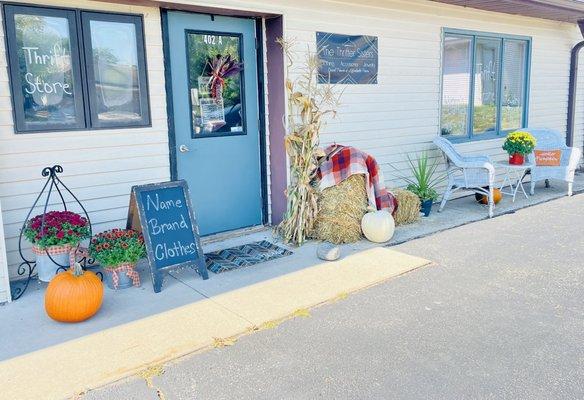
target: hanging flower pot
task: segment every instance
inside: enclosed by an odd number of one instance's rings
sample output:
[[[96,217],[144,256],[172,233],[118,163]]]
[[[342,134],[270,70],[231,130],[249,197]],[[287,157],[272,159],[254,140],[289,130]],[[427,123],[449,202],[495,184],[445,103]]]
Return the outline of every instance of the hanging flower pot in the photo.
[[[103,232],[96,235],[92,238],[89,253],[104,269],[104,279],[108,287],[115,290],[127,288],[140,285],[140,280],[139,273],[134,269],[139,259],[145,256],[145,249],[143,236],[135,230],[128,230],[114,229],[112,230]]]
[[[36,257],[36,266],[39,280],[45,282],[49,282],[56,273],[59,268],[68,268],[70,265],[70,255],[71,249],[76,248],[81,241],[89,237],[90,233],[88,221],[79,215],[70,211],[53,211],[36,216],[28,221],[24,227],[23,234],[27,239],[33,245],[32,250]]]
[[[39,280],[43,282],[50,282],[57,272],[59,268],[65,268],[69,266],[71,246],[50,246],[46,248],[43,248],[33,245],[32,250],[36,257],[36,268]]]

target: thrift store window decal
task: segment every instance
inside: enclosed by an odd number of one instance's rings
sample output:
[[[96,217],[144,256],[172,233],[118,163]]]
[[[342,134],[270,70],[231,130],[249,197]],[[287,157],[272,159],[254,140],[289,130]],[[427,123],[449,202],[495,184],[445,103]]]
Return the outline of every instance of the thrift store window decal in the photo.
[[[6,37],[16,132],[21,133],[64,130],[146,126],[150,124],[142,16],[136,15],[102,13],[77,10],[6,4],[3,8],[6,24]]]
[[[190,97],[192,132],[194,138],[200,137],[244,134],[243,86],[241,37],[239,35],[195,32],[187,32],[187,37],[189,93]]]
[[[25,130],[72,128],[82,126],[84,119],[80,102],[82,97],[79,85],[79,72],[72,58],[72,36],[76,34],[70,23],[70,15],[34,15],[16,12],[13,16],[14,24],[10,27],[14,36],[18,61],[17,65],[12,65],[12,78],[19,82],[13,86],[14,93],[17,118]]]

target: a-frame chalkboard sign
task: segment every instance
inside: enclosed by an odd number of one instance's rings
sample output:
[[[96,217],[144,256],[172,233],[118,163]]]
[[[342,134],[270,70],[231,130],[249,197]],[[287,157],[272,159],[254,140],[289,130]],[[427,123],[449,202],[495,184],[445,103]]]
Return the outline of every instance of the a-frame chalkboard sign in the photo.
[[[127,228],[142,231],[144,238],[155,292],[161,292],[163,280],[163,272],[177,267],[189,267],[197,270],[203,279],[208,279],[208,274],[200,241],[199,232],[192,206],[188,184],[183,180],[133,186],[132,188],[127,223]]]

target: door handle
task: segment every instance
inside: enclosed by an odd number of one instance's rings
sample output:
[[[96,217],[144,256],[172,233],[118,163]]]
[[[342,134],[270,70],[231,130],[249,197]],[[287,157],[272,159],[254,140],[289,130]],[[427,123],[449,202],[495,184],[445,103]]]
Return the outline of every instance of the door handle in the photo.
[[[186,145],[182,144],[179,146],[179,150],[181,153],[185,153],[190,151],[190,150]]]

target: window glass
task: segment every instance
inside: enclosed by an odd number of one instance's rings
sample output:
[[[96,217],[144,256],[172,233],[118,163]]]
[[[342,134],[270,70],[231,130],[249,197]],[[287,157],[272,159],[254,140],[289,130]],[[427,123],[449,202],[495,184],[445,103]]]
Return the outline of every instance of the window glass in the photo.
[[[504,40],[504,56],[502,82],[501,130],[512,130],[521,128],[525,99],[525,90],[524,85],[526,77],[526,42],[517,40]]]
[[[469,91],[471,76],[471,52],[472,38],[461,36],[446,36],[444,42],[443,65],[443,88],[442,101],[441,130],[443,135],[451,135],[456,136],[467,135],[468,119]]]
[[[198,33],[188,32],[187,36],[188,56],[188,76],[193,138],[211,135],[228,135],[244,133],[242,74],[243,65],[241,58],[241,39],[239,35]]]
[[[137,51],[138,45],[136,34],[136,26],[132,23],[127,23],[95,20],[91,20],[90,25],[92,53],[93,57],[93,69],[95,76],[95,111],[99,120],[105,122],[133,123],[142,119],[142,112],[140,100],[140,75]]]
[[[522,127],[526,122],[526,115],[528,70],[529,40],[489,34],[484,35],[461,31],[445,32],[442,57],[442,93],[441,116],[441,134],[456,139],[468,139],[491,138]]]
[[[476,42],[475,55],[474,89],[473,134],[489,133],[496,132],[497,126],[498,80],[500,60],[500,49],[501,41],[498,39],[477,38]]]
[[[57,16],[35,15],[16,13],[14,17],[15,45],[11,50],[17,53],[19,76],[13,83],[13,88],[22,92],[22,104],[14,104],[19,108],[17,113],[22,113],[22,121],[17,121],[17,128],[24,130],[30,130],[64,128],[75,128],[83,121],[83,112],[78,107],[76,101],[80,100],[82,94],[76,89],[78,84],[73,69],[76,60],[72,60],[71,38],[69,20],[66,16],[62,17]],[[20,80],[20,88],[14,86]]]
[[[4,4],[3,8],[5,20],[9,68],[16,133],[113,127],[147,126],[150,122],[144,41],[141,16],[10,4]]]

